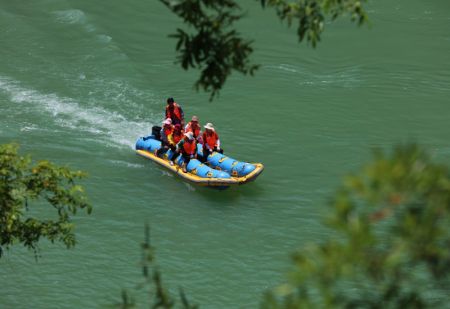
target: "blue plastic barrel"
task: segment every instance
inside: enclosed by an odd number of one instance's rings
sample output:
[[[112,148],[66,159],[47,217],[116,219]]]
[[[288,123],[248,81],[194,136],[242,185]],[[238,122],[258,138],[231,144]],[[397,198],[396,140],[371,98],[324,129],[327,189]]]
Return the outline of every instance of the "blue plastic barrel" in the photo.
[[[142,137],[137,140],[136,145],[136,150],[145,150],[151,152],[155,151],[156,149],[160,149],[161,147],[161,142],[157,140],[154,139],[153,136],[148,136],[146,137]]]
[[[245,176],[249,174],[256,169],[255,165],[233,159],[217,152],[213,152],[210,156],[209,154],[207,161],[210,166],[216,169],[219,169],[228,172],[231,176],[236,177],[240,177]]]
[[[231,178],[230,174],[226,172],[213,169],[197,160],[198,159],[191,159],[186,169],[189,172],[203,178]]]

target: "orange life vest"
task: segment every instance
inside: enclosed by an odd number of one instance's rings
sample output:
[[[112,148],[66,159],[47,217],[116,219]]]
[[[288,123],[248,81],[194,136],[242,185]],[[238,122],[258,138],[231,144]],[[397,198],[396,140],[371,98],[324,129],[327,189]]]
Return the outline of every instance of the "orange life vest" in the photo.
[[[196,147],[197,149],[195,140],[189,141],[185,140],[183,144],[183,148],[186,154],[191,155],[195,154],[196,149]]]
[[[208,144],[211,149],[214,149],[215,146],[216,148],[217,142],[219,138],[216,132],[211,132],[213,133],[209,134],[205,131],[203,134],[203,142]]]
[[[173,126],[171,124],[170,126],[164,125],[164,128],[163,126],[165,136],[168,137],[171,133],[172,135],[173,130]]]
[[[175,145],[182,139],[184,135],[182,131],[177,132],[173,131],[172,136],[173,140]]]
[[[173,103],[173,109],[169,109],[170,105],[167,105],[166,108],[166,118],[171,118],[173,122],[176,120],[181,121],[182,119],[181,111],[179,106],[177,103]]]
[[[186,132],[192,132],[194,136],[194,138],[197,138],[199,136],[201,129],[197,122],[194,127],[192,121],[187,124]]]

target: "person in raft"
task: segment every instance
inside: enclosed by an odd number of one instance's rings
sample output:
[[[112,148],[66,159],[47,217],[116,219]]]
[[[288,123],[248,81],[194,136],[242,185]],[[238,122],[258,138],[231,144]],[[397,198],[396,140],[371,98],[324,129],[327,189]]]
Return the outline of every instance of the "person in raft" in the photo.
[[[169,148],[174,152],[176,151],[176,146],[179,142],[184,136],[184,132],[180,124],[176,124],[172,132],[168,137],[169,144]]]
[[[201,130],[201,126],[200,126],[198,117],[194,115],[189,123],[186,125],[185,130],[186,134],[188,132],[192,132],[194,137],[197,141],[198,142],[202,143],[201,138],[202,133]]]
[[[169,118],[172,120],[172,124],[174,125],[179,124],[183,127],[185,123],[184,118],[184,113],[180,105],[176,103],[172,97],[171,97],[167,99],[167,104],[165,110],[165,119]]]
[[[181,154],[184,160],[184,162],[182,166],[183,170],[183,172],[187,172],[186,168],[190,161],[192,159],[197,157],[197,144],[194,137],[192,132],[187,132],[185,133],[184,134],[184,138],[180,140],[178,144],[176,145],[176,149],[177,153],[172,160],[174,161],[179,154]]]
[[[173,166],[175,160],[178,156],[177,150],[176,149],[176,145],[182,140],[184,136],[184,132],[180,124],[176,124],[172,132],[173,133],[168,136],[169,143],[169,147],[172,151],[174,153],[171,160],[169,160],[169,164]]]
[[[157,150],[155,151],[155,155],[159,157],[160,156],[168,150],[170,146],[170,142],[169,137],[172,133],[174,129],[174,126],[172,125],[172,121],[169,117],[163,121],[163,125],[160,132],[161,142],[161,147]]]
[[[212,123],[208,123],[204,126],[205,130],[205,131],[202,136],[203,144],[203,161],[206,162],[208,156],[214,151],[223,154],[223,149],[220,148],[220,140],[218,135],[214,128],[213,124]]]

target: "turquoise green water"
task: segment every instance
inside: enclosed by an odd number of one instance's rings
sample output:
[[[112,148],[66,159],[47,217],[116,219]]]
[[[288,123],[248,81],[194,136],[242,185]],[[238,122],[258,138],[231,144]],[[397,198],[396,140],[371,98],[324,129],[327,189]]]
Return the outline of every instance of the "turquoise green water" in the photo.
[[[36,263],[31,252],[15,246],[0,261],[0,308],[101,308],[118,300],[121,288],[132,288],[141,280],[139,262],[144,222],[150,222],[152,229],[152,239],[165,280],[174,292],[181,285],[191,299],[205,308],[256,308],[263,292],[281,281],[289,266],[289,254],[306,243],[331,237],[321,222],[327,210],[324,205],[344,174],[355,170],[369,159],[372,146],[388,149],[397,142],[416,141],[426,146],[438,160],[449,163],[450,111],[450,4],[447,0],[425,1],[414,0],[378,1],[368,8],[372,26],[359,29],[345,20],[329,25],[317,50],[298,44],[294,33],[279,22],[272,12],[260,10],[257,0],[245,2],[249,17],[239,24],[241,32],[255,40],[254,61],[263,65],[254,78],[232,75],[217,101],[209,104],[207,95],[191,89],[198,72],[184,72],[175,65],[174,41],[166,37],[180,24],[158,1],[18,1],[0,0],[0,143],[19,142],[23,153],[31,153],[34,159],[47,159],[90,173],[85,185],[94,208],[91,216],[80,214],[76,218],[78,245],[72,250],[42,242],[40,259]],[[265,163],[266,170],[254,183],[225,191],[208,190],[188,184],[133,153],[134,142],[162,120],[165,98],[172,95],[183,107],[187,116],[198,115],[202,123],[213,122],[218,129],[224,150],[234,158]]]

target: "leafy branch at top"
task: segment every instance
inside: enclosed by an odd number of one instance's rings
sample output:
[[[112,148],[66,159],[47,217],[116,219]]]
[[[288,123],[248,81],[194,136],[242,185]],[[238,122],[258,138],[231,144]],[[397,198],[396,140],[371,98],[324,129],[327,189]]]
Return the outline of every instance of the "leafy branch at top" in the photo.
[[[197,68],[201,70],[200,78],[196,81],[195,86],[197,90],[202,89],[207,92],[211,92],[210,101],[216,96],[225,83],[228,77],[233,71],[253,75],[260,65],[251,64],[250,57],[253,51],[251,40],[243,39],[240,34],[233,27],[235,22],[240,20],[243,16],[241,7],[233,0],[159,0],[187,24],[190,32],[180,28],[170,36],[178,40],[176,47],[178,54],[177,59],[183,69]],[[325,16],[330,15],[333,20],[342,15],[349,14],[352,21],[356,21],[360,25],[367,21],[367,16],[361,4],[362,0],[298,0],[294,1],[278,0],[259,0],[263,8],[267,7],[274,8],[281,20],[286,20],[290,27],[294,22],[298,22],[297,33],[300,42],[306,39],[314,48],[320,40],[324,27]]]
[[[259,66],[250,64],[249,56],[252,52],[251,41],[244,40],[236,30],[231,28],[234,22],[240,19],[242,15],[238,13],[241,8],[232,0],[215,0],[181,1],[175,2],[167,0],[160,0],[194,30],[194,34],[178,28],[176,33],[170,36],[178,40],[176,48],[179,53],[177,58],[183,69],[196,68],[202,69],[199,80],[194,84],[197,90],[201,88],[206,91],[211,91],[210,100],[214,97],[222,87],[232,70],[252,75]]]
[[[261,0],[262,7],[272,7],[276,9],[278,17],[282,20],[286,20],[291,27],[295,20],[298,24],[297,29],[297,34],[300,42],[306,38],[307,42],[316,47],[321,38],[321,35],[324,30],[324,24],[325,16],[329,15],[333,21],[340,16],[346,14],[351,15],[351,20],[361,25],[367,21],[367,15],[362,6],[361,1],[357,0],[299,0],[295,1],[275,0]]]

